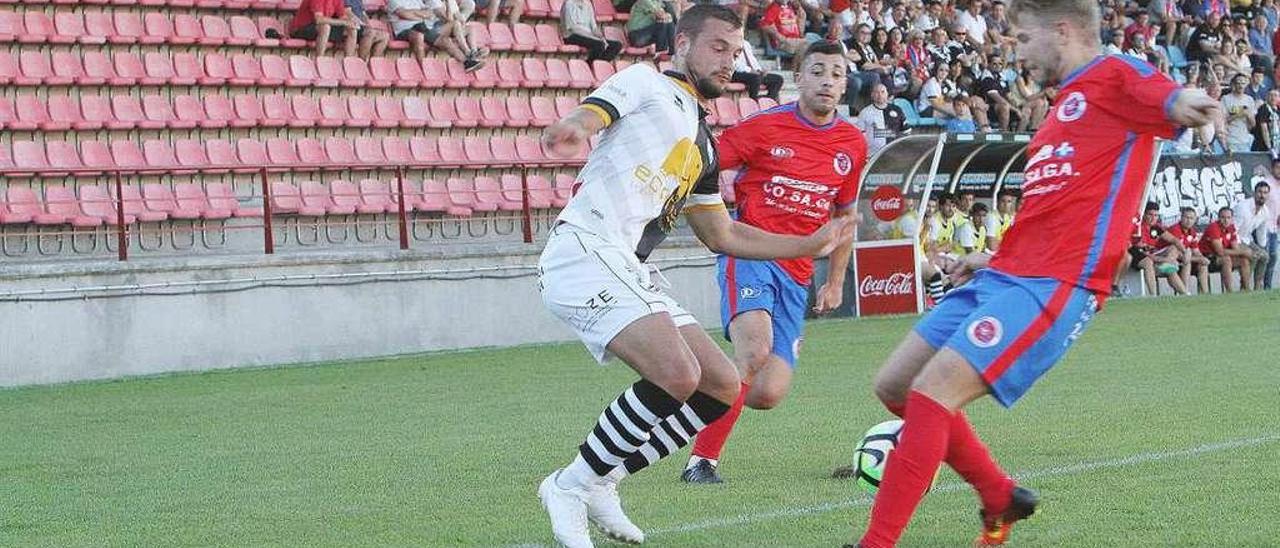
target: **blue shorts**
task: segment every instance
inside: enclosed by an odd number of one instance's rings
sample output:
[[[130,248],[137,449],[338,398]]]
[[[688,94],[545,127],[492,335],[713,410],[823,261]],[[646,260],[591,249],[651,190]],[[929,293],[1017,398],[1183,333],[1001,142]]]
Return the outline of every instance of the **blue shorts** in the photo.
[[[934,310],[917,323],[914,330],[936,349],[948,347],[962,355],[982,376],[996,400],[1006,407],[1011,406],[1066,353],[1071,344],[1083,333],[1098,309],[1098,298],[1088,290],[1050,278],[1018,277],[990,269],[978,272],[973,280],[949,293]]]
[[[730,338],[729,325],[732,319],[741,313],[754,310],[764,310],[770,314],[772,326],[772,352],[794,369],[803,336],[803,324],[808,301],[808,288],[798,283],[773,261],[761,261],[741,259],[721,255],[718,259],[718,276],[721,292],[722,323],[726,340]]]

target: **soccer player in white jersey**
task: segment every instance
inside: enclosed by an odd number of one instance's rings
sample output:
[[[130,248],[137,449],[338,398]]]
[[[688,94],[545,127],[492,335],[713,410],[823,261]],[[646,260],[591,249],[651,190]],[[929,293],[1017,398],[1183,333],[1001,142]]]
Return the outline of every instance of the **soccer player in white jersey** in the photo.
[[[774,235],[731,219],[719,194],[716,148],[704,118],[706,101],[721,95],[733,72],[733,59],[742,48],[742,22],[734,12],[721,6],[697,5],[685,12],[678,23],[673,71],[663,74],[645,64],[636,64],[614,75],[570,114],[545,130],[542,144],[554,155],[566,157],[576,154],[593,134],[604,131],[579,176],[577,193],[561,213],[539,262],[541,293],[548,309],[572,328],[600,363],[615,355],[642,377],[608,405],[568,466],[549,475],[538,488],[558,543],[574,548],[593,546],[588,531],[588,520],[613,539],[641,543],[645,535],[623,514],[616,490],[617,481],[682,448],[703,427],[723,415],[737,396],[740,379],[732,362],[685,310],[661,289],[645,260],[683,212],[697,237],[713,251],[754,260],[824,255],[851,240],[853,226],[847,218],[836,219],[808,237]]]

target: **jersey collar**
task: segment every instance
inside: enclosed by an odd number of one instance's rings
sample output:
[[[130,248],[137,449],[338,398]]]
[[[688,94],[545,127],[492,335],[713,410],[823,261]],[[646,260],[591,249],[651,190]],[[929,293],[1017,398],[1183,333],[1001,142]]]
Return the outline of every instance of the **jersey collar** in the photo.
[[[1063,89],[1085,72],[1092,68],[1107,58],[1107,55],[1102,54],[1097,56],[1086,64],[1075,69],[1062,80],[1058,87],[1059,89]]]
[[[708,113],[705,107],[708,100],[700,94],[694,86],[689,81],[687,76],[680,72],[673,70],[667,70],[662,73],[693,97],[698,101],[700,118],[705,118]]]

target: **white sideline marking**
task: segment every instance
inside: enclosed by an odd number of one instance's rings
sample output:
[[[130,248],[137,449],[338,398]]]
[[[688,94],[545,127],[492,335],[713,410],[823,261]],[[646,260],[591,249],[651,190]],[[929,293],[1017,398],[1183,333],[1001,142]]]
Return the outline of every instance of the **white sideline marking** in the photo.
[[[1036,470],[1023,471],[1012,474],[1015,479],[1024,480],[1048,477],[1069,476],[1100,469],[1116,468],[1186,457],[1190,457],[1233,449],[1257,446],[1280,441],[1280,434],[1268,434],[1261,436],[1231,440],[1202,445],[1186,449],[1163,452],[1147,452],[1116,459],[1093,461]],[[660,536],[742,525],[775,519],[815,515],[841,509],[869,506],[873,499],[867,495],[857,499],[799,507],[783,508],[769,511],[701,521],[664,528],[653,529],[646,532],[648,536]],[[935,488],[936,492],[950,492],[967,488],[967,484],[960,482],[946,482]],[[508,548],[545,548],[545,545],[534,543],[511,544]]]

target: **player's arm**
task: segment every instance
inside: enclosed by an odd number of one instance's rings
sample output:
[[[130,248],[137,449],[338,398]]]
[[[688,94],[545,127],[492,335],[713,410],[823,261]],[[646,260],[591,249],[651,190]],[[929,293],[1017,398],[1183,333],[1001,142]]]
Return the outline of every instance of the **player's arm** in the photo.
[[[851,217],[836,218],[810,236],[790,236],[774,234],[732,219],[725,208],[696,205],[685,209],[686,217],[696,236],[713,252],[746,259],[767,260],[783,258],[826,256],[839,246],[848,246],[852,240],[853,225]]]
[[[543,148],[554,157],[566,158],[576,156],[592,136],[639,108],[649,95],[653,80],[652,69],[637,64],[613,75],[583,100],[582,104],[561,119],[545,129],[542,135]]]
[[[831,251],[828,262],[828,269],[826,281],[822,287],[818,289],[816,297],[814,311],[820,314],[832,311],[843,303],[843,287],[852,252],[852,246],[850,242],[843,245],[839,245]],[[832,219],[848,219],[852,225],[856,225],[859,221],[855,204],[851,204],[834,210]]]
[[[992,255],[985,253],[970,253],[948,265],[946,271],[954,285],[960,285],[966,282],[978,271],[987,267]]]
[[[1199,89],[1184,88],[1143,60],[1129,59],[1119,74],[1123,82],[1123,88],[1130,100],[1121,111],[1122,116],[1139,128],[1157,133],[1161,137],[1169,138],[1173,136],[1175,128],[1169,125],[1170,121],[1176,126],[1199,127],[1211,122],[1220,111],[1220,103]]]
[[[542,145],[552,157],[566,158],[576,156],[590,138],[606,127],[606,120],[596,111],[580,105],[564,117],[545,129],[542,136]]]
[[[1180,239],[1175,236],[1169,231],[1165,229],[1160,236],[1160,240],[1172,245],[1181,252],[1184,253],[1187,251]]]

